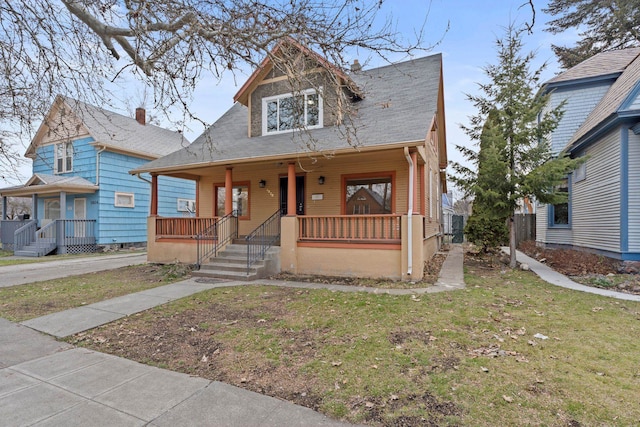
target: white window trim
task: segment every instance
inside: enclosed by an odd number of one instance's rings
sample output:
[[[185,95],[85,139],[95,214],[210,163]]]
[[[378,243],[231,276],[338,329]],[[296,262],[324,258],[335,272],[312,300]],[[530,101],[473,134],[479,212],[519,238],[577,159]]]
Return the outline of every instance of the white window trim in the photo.
[[[117,207],[121,207],[134,208],[135,206],[135,197],[134,193],[133,193],[116,192],[114,196],[114,206]],[[119,197],[130,197],[131,202],[126,204],[122,203],[119,203]]]
[[[177,211],[180,212],[187,212],[191,213],[195,212],[195,200],[191,199],[182,198],[178,198],[177,201]]]
[[[66,141],[68,142],[63,142],[54,144],[54,170],[55,174],[73,172],[73,146],[71,141]],[[60,145],[62,148],[63,153],[62,162],[62,171],[58,167],[58,162],[59,158],[58,153],[58,148]],[[71,161],[71,167],[67,170],[67,152],[70,146],[71,148],[71,155],[69,156]]]
[[[319,90],[313,89],[309,89],[301,91],[298,93],[288,93],[262,98],[262,135],[272,135],[292,132],[296,130],[305,129],[314,129],[323,127],[323,105],[322,86]],[[273,131],[267,132],[267,103],[274,100],[282,99],[292,97],[298,95],[306,95],[314,94],[318,93],[318,125],[310,126],[305,125],[304,127],[284,130]],[[305,111],[305,117],[306,115],[306,109]],[[305,118],[305,124],[306,122],[306,116]]]

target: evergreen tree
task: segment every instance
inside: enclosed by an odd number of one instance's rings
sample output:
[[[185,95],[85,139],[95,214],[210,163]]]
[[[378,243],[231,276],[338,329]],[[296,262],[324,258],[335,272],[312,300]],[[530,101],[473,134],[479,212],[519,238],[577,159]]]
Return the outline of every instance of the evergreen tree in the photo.
[[[526,197],[536,199],[544,203],[560,203],[566,196],[553,190],[571,170],[575,169],[582,160],[571,159],[563,154],[556,158],[552,158],[549,139],[551,133],[557,126],[562,115],[561,105],[553,109],[547,107],[549,95],[540,90],[540,79],[544,66],[534,71],[529,70],[531,62],[535,57],[534,53],[522,54],[522,31],[511,26],[506,29],[505,38],[497,40],[498,64],[486,66],[484,70],[490,82],[479,84],[481,95],[467,95],[479,112],[470,118],[470,125],[462,127],[468,135],[481,146],[478,152],[468,148],[457,146],[463,155],[477,167],[477,172],[458,163],[452,165],[457,176],[452,180],[468,193],[480,199],[479,216],[492,219],[506,218],[509,223],[509,244],[511,251],[510,267],[516,267],[514,213],[519,201]],[[494,228],[494,223],[487,223],[488,230]]]
[[[569,69],[599,52],[640,46],[640,21],[637,17],[640,13],[640,0],[550,0],[548,7],[542,10],[556,18],[548,22],[545,30],[554,34],[561,33],[569,29],[579,29],[581,38],[574,47],[551,45],[563,69]]]

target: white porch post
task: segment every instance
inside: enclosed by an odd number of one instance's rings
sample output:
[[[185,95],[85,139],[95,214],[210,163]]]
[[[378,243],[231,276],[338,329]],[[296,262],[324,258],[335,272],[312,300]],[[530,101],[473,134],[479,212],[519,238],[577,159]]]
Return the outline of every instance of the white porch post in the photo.
[[[32,196],[32,219],[37,220],[38,218],[38,198],[37,194],[34,193]]]
[[[66,192],[62,191],[60,193],[60,219],[66,219]]]

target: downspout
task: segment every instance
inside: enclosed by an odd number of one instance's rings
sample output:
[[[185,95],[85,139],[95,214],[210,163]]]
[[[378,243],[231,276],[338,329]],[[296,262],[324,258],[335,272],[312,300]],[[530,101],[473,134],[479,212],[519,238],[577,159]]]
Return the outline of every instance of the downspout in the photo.
[[[141,173],[136,173],[135,175],[140,179],[150,184],[152,184],[152,181],[149,180],[141,176]]]
[[[106,150],[106,146],[101,146],[103,147],[99,149],[96,154],[96,181],[95,185],[99,187],[100,179],[100,154],[104,151]]]
[[[414,165],[410,155],[408,147],[404,147],[404,153],[408,163],[409,167],[409,181],[408,208],[407,217],[408,221],[407,226],[407,244],[408,248],[407,253],[407,275],[410,276],[412,275],[412,224],[413,202],[414,184]]]

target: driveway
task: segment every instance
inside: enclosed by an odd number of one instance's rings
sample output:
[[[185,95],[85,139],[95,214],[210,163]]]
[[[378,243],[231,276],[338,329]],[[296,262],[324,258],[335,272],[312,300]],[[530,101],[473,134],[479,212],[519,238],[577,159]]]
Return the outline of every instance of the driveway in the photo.
[[[120,254],[62,259],[26,264],[4,266],[0,266],[0,287],[6,287],[47,280],[54,279],[106,270],[114,269],[126,266],[143,264],[147,262],[147,253],[132,253],[130,254]]]

